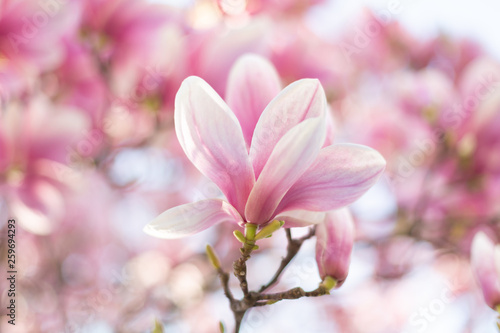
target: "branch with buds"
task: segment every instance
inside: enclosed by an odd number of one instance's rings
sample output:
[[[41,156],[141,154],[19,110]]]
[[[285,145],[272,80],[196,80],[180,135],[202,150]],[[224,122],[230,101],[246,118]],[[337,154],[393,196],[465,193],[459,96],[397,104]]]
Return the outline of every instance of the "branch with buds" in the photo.
[[[247,223],[245,226],[245,234],[237,230],[233,235],[243,244],[240,249],[241,255],[233,264],[233,273],[240,282],[240,287],[243,293],[243,299],[235,299],[229,287],[229,275],[221,266],[219,258],[211,246],[207,244],[206,251],[207,255],[211,263],[217,271],[225,295],[228,299],[235,319],[235,333],[239,332],[244,316],[250,308],[270,305],[282,300],[287,300],[298,299],[304,297],[316,297],[330,294],[330,290],[337,286],[337,280],[330,276],[326,276],[316,289],[308,292],[299,287],[276,293],[265,293],[265,291],[276,283],[286,267],[292,260],[299,251],[303,243],[308,239],[315,235],[316,227],[312,227],[307,235],[297,239],[292,238],[290,229],[285,229],[288,241],[287,254],[283,257],[279,267],[271,280],[257,291],[249,291],[248,288],[246,262],[250,259],[252,251],[257,250],[258,246],[255,244],[258,240],[269,237],[276,231],[283,227],[284,221],[274,220],[263,228],[257,233],[257,225]],[[224,332],[223,326],[221,324],[221,332]]]

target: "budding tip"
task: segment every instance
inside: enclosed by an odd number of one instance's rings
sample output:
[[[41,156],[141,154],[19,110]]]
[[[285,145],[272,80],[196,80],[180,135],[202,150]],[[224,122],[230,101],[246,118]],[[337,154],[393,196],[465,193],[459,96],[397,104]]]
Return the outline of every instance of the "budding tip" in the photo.
[[[237,230],[236,229],[233,233],[233,234],[238,241],[242,243],[246,243],[246,239],[244,235],[241,231]]]
[[[208,244],[206,246],[206,253],[209,260],[215,269],[219,269],[221,266],[219,258],[217,256],[213,247]]]
[[[153,333],[163,333],[164,331],[163,326],[160,321],[157,320],[159,319],[155,319],[154,324],[154,328],[152,332]]]
[[[257,240],[269,237],[274,232],[281,228],[284,224],[284,221],[273,220],[273,221],[268,224],[260,230],[257,234],[255,238],[255,240]]]

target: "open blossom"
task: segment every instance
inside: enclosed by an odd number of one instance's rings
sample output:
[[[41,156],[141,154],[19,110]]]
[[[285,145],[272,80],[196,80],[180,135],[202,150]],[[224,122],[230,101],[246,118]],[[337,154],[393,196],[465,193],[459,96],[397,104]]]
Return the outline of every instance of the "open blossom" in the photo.
[[[164,212],[145,227],[145,232],[161,238],[177,238],[193,234],[221,222],[248,223],[263,225],[276,218],[285,220],[289,227],[322,222],[325,215],[317,214],[346,206],[358,198],[376,182],[385,167],[385,161],[379,153],[367,147],[347,144],[336,144],[324,147],[327,129],[326,99],[319,81],[314,79],[305,79],[294,82],[280,92],[269,103],[270,92],[277,89],[279,80],[271,65],[264,59],[254,56],[247,56],[232,69],[226,100],[230,101],[235,113],[205,81],[198,77],[189,77],[183,82],[176,96],[175,123],[177,137],[187,156],[198,169],[221,189],[227,200],[208,199],[175,207]],[[261,75],[251,75],[257,71]]]
[[[474,237],[471,250],[471,260],[472,268],[481,287],[486,304],[494,309],[500,305],[500,246],[493,243],[483,232],[479,232]]]
[[[325,221],[317,226],[316,233],[317,240],[316,245],[316,259],[321,278],[324,279],[328,276],[334,278],[339,286],[344,282],[348,274],[350,261],[354,240],[354,226],[351,214],[347,208],[343,208],[339,210],[327,212]]]

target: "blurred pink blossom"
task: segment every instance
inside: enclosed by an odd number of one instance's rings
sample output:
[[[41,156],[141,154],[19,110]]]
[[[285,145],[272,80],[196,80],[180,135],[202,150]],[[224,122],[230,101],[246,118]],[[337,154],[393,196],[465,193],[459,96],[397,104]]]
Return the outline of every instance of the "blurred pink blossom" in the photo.
[[[87,124],[84,118],[75,111],[60,107],[56,110],[50,108],[46,99],[41,96],[29,102],[22,113],[19,109],[24,106],[11,104],[9,108],[1,115],[0,130],[0,185],[0,193],[11,205],[12,212],[22,220],[21,224],[27,229],[35,233],[45,234],[53,231],[55,226],[60,222],[64,211],[64,201],[62,192],[75,184],[69,176],[76,172],[68,170],[71,163],[72,143],[76,143]],[[57,114],[55,120],[50,118]]]
[[[77,29],[77,21],[75,17],[78,11],[78,7],[75,2],[67,2],[61,3],[57,2],[38,4],[33,1],[8,1],[0,2],[0,94],[4,94],[9,96],[13,94],[17,95],[28,85],[32,85],[37,76],[45,71],[54,69],[62,59],[64,52],[62,40],[65,36],[70,36]]]

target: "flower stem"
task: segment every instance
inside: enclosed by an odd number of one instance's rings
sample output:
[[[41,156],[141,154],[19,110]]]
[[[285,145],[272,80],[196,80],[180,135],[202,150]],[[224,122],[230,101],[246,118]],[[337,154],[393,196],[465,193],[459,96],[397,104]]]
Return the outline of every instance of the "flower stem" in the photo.
[[[288,242],[287,248],[287,252],[286,256],[282,258],[280,265],[273,277],[267,284],[262,286],[259,291],[261,293],[268,289],[276,283],[286,267],[292,260],[299,251],[304,241],[312,237],[315,233],[316,228],[315,226],[310,229],[308,234],[298,239],[294,239],[292,238],[290,229],[285,229]]]
[[[287,254],[282,260],[280,266],[274,276],[269,283],[260,288],[259,292],[253,291],[249,291],[247,280],[247,268],[246,263],[254,249],[255,243],[255,238],[257,226],[249,224],[246,224],[251,226],[245,227],[245,235],[246,241],[240,249],[241,255],[233,264],[233,273],[238,279],[240,283],[240,287],[243,293],[243,298],[239,300],[235,299],[229,287],[229,274],[220,267],[217,267],[217,271],[226,296],[230,302],[230,306],[234,316],[235,322],[235,333],[239,333],[244,317],[248,310],[254,307],[266,306],[285,299],[297,299],[303,297],[315,297],[329,294],[329,289],[325,287],[322,282],[315,290],[308,292],[299,287],[282,292],[267,294],[262,293],[277,282],[284,269],[298,252],[304,241],[312,237],[315,232],[315,227],[311,228],[308,234],[298,239],[293,239],[290,230],[286,228],[286,233],[288,241]]]

